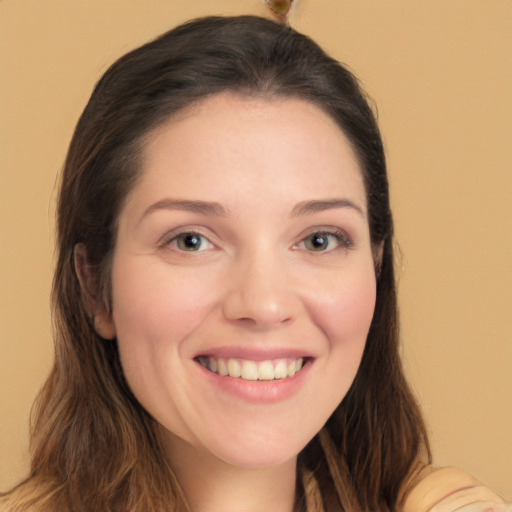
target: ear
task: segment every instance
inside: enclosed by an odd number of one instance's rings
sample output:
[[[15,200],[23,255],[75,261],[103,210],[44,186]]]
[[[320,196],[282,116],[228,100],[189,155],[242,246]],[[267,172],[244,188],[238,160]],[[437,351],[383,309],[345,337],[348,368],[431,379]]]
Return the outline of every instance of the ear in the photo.
[[[384,241],[382,241],[378,244],[374,245],[372,249],[374,262],[375,273],[377,280],[380,276],[382,263],[384,244]]]
[[[87,260],[87,255],[85,245],[81,243],[74,246],[74,264],[75,270],[81,289],[85,308],[93,323],[94,328],[98,335],[105,339],[112,339],[116,337],[115,327],[108,303],[98,284],[97,277]]]

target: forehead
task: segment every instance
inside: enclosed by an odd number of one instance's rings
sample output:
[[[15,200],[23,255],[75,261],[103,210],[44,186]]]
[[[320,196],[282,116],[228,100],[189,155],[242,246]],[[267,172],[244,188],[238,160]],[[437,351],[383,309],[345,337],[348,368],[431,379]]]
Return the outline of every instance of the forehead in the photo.
[[[317,106],[301,99],[248,97],[229,93],[223,93],[206,99],[186,109],[151,132],[147,137],[143,148],[141,174],[135,193],[151,189],[155,192],[173,186],[173,195],[215,194],[219,200],[228,200],[235,193],[240,195],[279,189],[290,198],[309,195],[313,198],[349,194],[355,195],[365,209],[366,204],[361,170],[351,144],[333,119]]]

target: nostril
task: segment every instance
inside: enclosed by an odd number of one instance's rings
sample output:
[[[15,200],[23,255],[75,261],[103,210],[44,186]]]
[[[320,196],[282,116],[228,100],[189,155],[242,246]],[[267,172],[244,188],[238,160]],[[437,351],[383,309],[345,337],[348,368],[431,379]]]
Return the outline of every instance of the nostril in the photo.
[[[291,323],[292,317],[288,316],[284,317],[273,316],[275,317],[267,316],[256,316],[254,317],[246,317],[236,318],[235,321],[239,323],[248,327],[261,327],[274,326]]]

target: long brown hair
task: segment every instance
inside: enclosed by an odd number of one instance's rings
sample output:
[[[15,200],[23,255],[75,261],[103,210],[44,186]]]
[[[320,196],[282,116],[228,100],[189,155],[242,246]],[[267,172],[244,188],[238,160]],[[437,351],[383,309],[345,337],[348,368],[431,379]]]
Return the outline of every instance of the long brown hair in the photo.
[[[299,454],[296,510],[321,506],[327,511],[390,511],[396,508],[400,490],[422,456],[431,457],[422,416],[405,380],[398,352],[398,324],[392,242],[393,234],[384,151],[375,117],[355,77],[304,35],[266,19],[246,16],[231,18],[209,17],[188,22],[118,59],[100,79],[76,127],[63,170],[57,215],[58,258],[53,286],[55,358],[52,372],[34,404],[31,433],[31,470],[27,479],[6,495],[14,510],[61,511],[185,511],[188,507],[159,442],[156,424],[133,396],[123,377],[116,341],[102,339],[96,334],[87,304],[98,297],[83,295],[75,272],[73,254],[76,244],[83,244],[95,282],[91,288],[109,300],[111,260],[116,241],[116,222],[126,196],[137,181],[140,157],[146,135],[182,109],[210,95],[227,91],[261,97],[296,97],[317,105],[335,120],[352,145],[358,157],[366,189],[371,239],[375,252],[378,298],[360,369],[348,393],[319,434]]]

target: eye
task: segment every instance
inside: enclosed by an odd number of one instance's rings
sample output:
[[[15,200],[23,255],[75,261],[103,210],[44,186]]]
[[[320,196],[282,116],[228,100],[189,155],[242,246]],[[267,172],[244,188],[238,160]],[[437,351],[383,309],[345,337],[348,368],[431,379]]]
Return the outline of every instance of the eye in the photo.
[[[337,230],[333,232],[321,231],[313,232],[301,241],[295,248],[303,248],[309,251],[316,252],[326,252],[334,250],[341,247],[346,248],[351,248],[353,244],[345,232],[341,230]]]
[[[200,252],[214,247],[213,245],[207,238],[200,234],[195,232],[185,232],[179,234],[175,236],[167,242],[167,245],[171,245],[181,251],[194,252]]]

